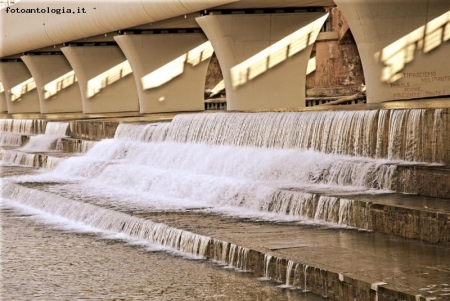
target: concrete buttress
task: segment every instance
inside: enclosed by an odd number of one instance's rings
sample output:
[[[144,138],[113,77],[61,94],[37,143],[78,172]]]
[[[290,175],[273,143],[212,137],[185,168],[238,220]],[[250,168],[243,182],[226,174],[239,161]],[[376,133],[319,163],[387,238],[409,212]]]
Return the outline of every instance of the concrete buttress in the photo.
[[[65,56],[61,55],[26,55],[21,57],[31,73],[36,83],[38,93],[40,102],[41,113],[79,112],[82,112],[82,103],[80,90],[76,78],[75,74]]]
[[[220,64],[224,78],[227,96],[227,106],[229,110],[243,110],[303,107],[305,103],[305,88],[306,72],[312,46],[326,18],[326,13],[290,13],[288,14],[244,14],[210,15],[200,17],[196,19],[212,43]]]
[[[133,79],[131,67],[118,46],[80,46],[78,47],[63,47],[61,49],[75,72],[81,92],[83,108],[83,113],[101,113],[116,112],[139,111],[139,107],[136,87]]]
[[[131,65],[138,93],[141,113],[171,112],[178,111],[194,111],[203,110],[204,104],[204,92],[206,73],[213,50],[205,35],[201,33],[181,33],[179,34],[141,34],[137,35],[129,34],[114,37],[126,56]]]
[[[34,80],[26,66],[22,61],[7,61],[5,62],[0,62],[0,79],[5,91],[6,105],[8,113],[23,113],[40,112],[40,108],[39,99]]]

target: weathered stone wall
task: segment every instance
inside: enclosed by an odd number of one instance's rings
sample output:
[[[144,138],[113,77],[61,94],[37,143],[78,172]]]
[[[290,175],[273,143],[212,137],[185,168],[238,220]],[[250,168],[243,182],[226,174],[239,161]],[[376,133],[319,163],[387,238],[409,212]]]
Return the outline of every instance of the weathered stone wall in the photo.
[[[316,71],[309,74],[306,78],[306,82],[307,96],[318,97],[349,95],[355,94],[361,90],[361,85],[364,84],[364,76],[361,62],[356,44],[348,25],[340,10],[336,7],[329,9],[330,16],[328,25],[327,26],[329,31],[320,33],[312,49],[311,56],[316,58]],[[221,68],[216,56],[213,54],[208,69],[205,84],[205,90],[211,89],[223,79]]]
[[[215,54],[214,53],[210,60],[209,66],[207,72],[205,84],[205,90],[208,90],[214,88],[223,78],[221,68],[218,60]]]
[[[398,166],[396,171],[395,180],[392,184],[392,189],[398,192],[405,193],[415,194],[429,197],[444,198],[450,199],[450,168],[448,167],[417,166]]]
[[[362,66],[357,47],[347,23],[341,12],[338,8],[331,8],[329,11],[330,15],[327,27],[328,31],[320,33],[316,41],[315,46],[316,71],[307,76],[307,96],[314,97],[325,97],[355,94],[361,90],[361,85],[364,84],[364,76]]]
[[[422,210],[417,210],[386,205],[372,204],[370,210],[369,229],[378,232],[429,242],[448,246],[450,243],[450,215],[447,213],[441,213]]]

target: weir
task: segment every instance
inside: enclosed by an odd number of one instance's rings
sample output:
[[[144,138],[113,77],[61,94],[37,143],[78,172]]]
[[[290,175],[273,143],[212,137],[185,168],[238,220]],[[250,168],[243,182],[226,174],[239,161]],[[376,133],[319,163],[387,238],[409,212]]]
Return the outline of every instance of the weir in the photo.
[[[212,260],[222,266],[248,272],[281,285],[341,300],[352,297],[361,300],[407,296],[407,300],[424,300],[429,297],[443,298],[445,290],[426,294],[421,290],[430,279],[446,279],[448,272],[438,269],[425,269],[430,278],[409,274],[410,258],[398,259],[398,277],[390,280],[384,274],[393,265],[383,252],[401,252],[409,248],[424,250],[411,255],[423,266],[449,266],[450,226],[450,212],[448,208],[450,169],[450,109],[427,109],[359,111],[221,113],[177,115],[171,122],[139,123],[115,123],[114,137],[98,141],[80,139],[77,122],[46,122],[45,133],[31,137],[27,145],[2,151],[3,177],[2,197],[12,206],[24,206],[91,226],[99,229],[153,242],[188,254]],[[14,128],[14,121],[0,122],[2,131],[38,134],[36,122]],[[17,168],[11,165],[42,167],[49,171],[23,177],[9,175],[8,170]],[[369,274],[357,270],[359,265],[368,265]],[[351,266],[352,249],[355,253],[355,267]],[[81,153],[77,155],[66,153],[69,149]],[[400,236],[394,239],[378,232]],[[388,282],[373,289],[371,284]],[[395,245],[392,250],[385,249],[391,243]],[[336,242],[337,236],[348,243]],[[431,194],[439,199],[428,199]],[[404,192],[417,194],[405,196]],[[369,233],[354,229],[374,231]]]

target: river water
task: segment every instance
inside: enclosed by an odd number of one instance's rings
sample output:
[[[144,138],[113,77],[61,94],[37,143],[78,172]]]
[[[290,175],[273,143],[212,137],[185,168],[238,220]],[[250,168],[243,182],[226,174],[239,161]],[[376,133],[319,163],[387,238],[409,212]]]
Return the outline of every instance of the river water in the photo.
[[[279,288],[268,282],[260,281],[246,273],[237,273],[203,260],[187,258],[179,253],[175,254],[147,244],[141,245],[137,244],[133,245],[117,239],[106,239],[99,234],[85,232],[87,228],[75,230],[62,230],[60,220],[58,227],[48,222],[54,219],[12,207],[4,200],[0,210],[2,237],[1,266],[2,270],[0,292],[1,300],[163,300],[279,300],[317,301],[325,299],[295,290]]]

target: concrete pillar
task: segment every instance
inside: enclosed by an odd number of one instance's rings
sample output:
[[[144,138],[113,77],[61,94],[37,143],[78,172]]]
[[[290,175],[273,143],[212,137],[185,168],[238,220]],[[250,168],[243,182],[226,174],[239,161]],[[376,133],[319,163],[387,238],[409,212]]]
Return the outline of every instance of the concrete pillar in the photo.
[[[76,80],[75,74],[64,55],[26,55],[21,57],[31,73],[36,83],[38,93],[40,102],[41,113],[76,112],[82,112],[82,103],[80,90]]]
[[[348,22],[358,47],[363,66],[367,90],[367,103],[373,103],[401,99],[409,99],[431,97],[450,94],[450,1],[444,0],[388,0],[335,0]]]
[[[114,37],[126,56],[132,68],[138,93],[141,113],[169,112],[178,111],[196,111],[204,109],[204,90],[206,73],[213,50],[205,35],[200,33],[184,33],[182,34],[157,34],[123,35]]]
[[[101,113],[116,112],[139,111],[139,107],[137,93],[135,83],[128,62],[118,46],[81,46],[77,47],[63,47],[61,49],[75,72],[81,92],[83,113]]]
[[[8,113],[21,113],[40,112],[39,96],[37,92],[35,83],[28,69],[22,61],[9,61],[5,62],[0,62],[0,80],[2,83],[5,91],[6,105]]]
[[[303,107],[305,103],[305,89],[306,71],[312,45],[316,38],[326,18],[326,13],[294,13],[290,14],[251,14],[211,15],[200,17],[196,19],[210,40],[213,46],[221,66],[227,94],[227,106],[229,110],[243,110]]]

